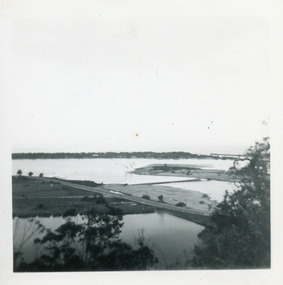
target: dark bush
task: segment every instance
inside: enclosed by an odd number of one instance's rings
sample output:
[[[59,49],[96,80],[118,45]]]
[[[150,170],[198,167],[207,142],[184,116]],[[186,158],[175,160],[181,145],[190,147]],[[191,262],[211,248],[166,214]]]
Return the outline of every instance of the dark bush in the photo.
[[[164,199],[163,195],[162,195],[158,196],[158,198],[159,202],[164,203]]]
[[[150,200],[151,199],[149,195],[143,195],[142,198],[148,200]]]
[[[186,204],[182,202],[177,203],[175,206],[182,207],[186,207]]]
[[[63,218],[70,216],[76,216],[77,214],[77,213],[76,209],[72,208],[68,209],[63,213]]]
[[[81,201],[86,202],[93,202],[94,198],[93,200],[93,197],[86,196],[82,198]]]
[[[106,201],[104,197],[102,196],[104,195],[98,194],[94,197],[95,202],[98,204],[106,204]]]
[[[44,208],[44,205],[41,203],[36,206],[37,209],[41,209]]]
[[[108,209],[108,214],[115,216],[121,217],[122,219],[123,211],[123,210],[119,208],[115,208],[111,206],[107,205],[106,206]]]

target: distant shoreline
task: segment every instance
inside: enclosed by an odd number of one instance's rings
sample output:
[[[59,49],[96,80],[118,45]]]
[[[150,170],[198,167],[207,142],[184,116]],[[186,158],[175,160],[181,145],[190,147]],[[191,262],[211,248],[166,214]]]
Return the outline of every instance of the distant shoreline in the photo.
[[[177,151],[173,152],[95,152],[67,153],[63,152],[49,153],[37,152],[39,153],[12,153],[12,160],[21,159],[116,159],[151,159],[219,159],[223,160],[230,159],[234,159],[239,157],[243,155],[231,155],[227,156],[219,154],[208,155],[200,154],[193,154],[188,152]]]

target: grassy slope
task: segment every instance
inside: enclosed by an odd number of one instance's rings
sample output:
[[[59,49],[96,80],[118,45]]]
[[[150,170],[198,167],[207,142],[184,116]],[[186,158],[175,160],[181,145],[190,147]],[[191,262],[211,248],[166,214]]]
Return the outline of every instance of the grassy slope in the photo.
[[[198,191],[186,190],[179,188],[157,185],[132,185],[134,186],[129,185],[125,186],[116,184],[111,184],[107,186],[110,190],[119,191],[123,193],[138,197],[142,197],[143,195],[147,195],[153,200],[158,201],[158,196],[162,195],[164,197],[164,201],[169,204],[174,205],[180,202],[184,202],[188,207],[199,212],[203,212],[205,214],[209,214],[212,209],[216,206],[217,202],[213,201],[206,195]]]
[[[89,192],[62,185],[57,182],[43,181],[22,176],[24,177],[12,177],[12,184],[13,210],[13,216],[23,217],[42,216],[48,216],[52,215],[55,216],[62,215],[67,210],[71,208],[75,209],[77,212],[82,213],[94,207],[98,213],[102,213],[106,211],[104,204],[98,204],[93,201],[90,202],[82,201],[82,197],[89,196]],[[152,207],[143,205],[134,205],[117,198],[106,198],[107,202],[108,202],[115,207],[122,209],[125,214],[138,213],[153,212],[154,210]]]

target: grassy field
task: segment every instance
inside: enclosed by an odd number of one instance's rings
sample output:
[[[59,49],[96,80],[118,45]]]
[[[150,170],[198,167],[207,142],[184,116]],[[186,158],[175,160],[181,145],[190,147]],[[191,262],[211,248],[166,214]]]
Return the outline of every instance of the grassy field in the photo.
[[[110,190],[117,191],[137,197],[141,197],[145,195],[149,196],[151,200],[158,201],[158,196],[162,195],[164,198],[164,202],[165,202],[171,205],[175,205],[178,203],[182,202],[186,204],[186,206],[192,209],[205,214],[209,214],[213,210],[217,204],[217,202],[210,199],[208,195],[205,194],[198,191],[190,190],[186,190],[179,188],[157,185],[128,185],[124,186],[119,184],[110,184],[106,186]]]
[[[19,177],[12,177],[12,184],[13,216],[22,217],[47,216],[53,215],[54,216],[60,216],[70,209],[77,213],[83,213],[94,207],[98,214],[99,213],[103,213],[107,211],[107,209],[103,203],[98,203],[88,191],[77,189],[63,185],[59,182],[50,180],[40,180],[23,176]],[[154,212],[154,208],[149,206],[137,204],[124,200],[120,198],[104,197],[107,203],[112,207],[121,209],[124,214],[133,214]]]
[[[91,193],[87,191],[63,185],[64,181],[59,181],[55,179],[45,178],[32,178],[24,176],[18,177],[13,176],[12,179],[13,217],[28,217],[61,216],[68,211],[73,210],[71,215],[82,214],[91,209],[95,209],[98,214],[108,211],[106,204],[113,208],[122,210],[122,214],[129,214],[152,213],[156,211],[160,211],[160,207],[151,206],[128,200],[118,197],[114,197],[111,193],[103,195],[106,203],[101,203],[101,194]],[[148,195],[152,201],[158,201],[158,195],[163,195],[165,203],[173,205],[181,202],[185,202],[186,206],[204,214],[182,213],[176,209],[176,210],[163,209],[162,211],[184,218],[203,225],[211,225],[211,220],[207,214],[215,207],[215,201],[211,201],[208,196],[197,191],[186,190],[163,186],[144,185],[136,186],[126,186],[115,184],[103,185],[92,185],[92,187],[97,187],[97,190],[112,190],[122,192],[131,196],[140,197],[144,195]],[[93,183],[89,181],[72,181],[82,185],[89,185]]]

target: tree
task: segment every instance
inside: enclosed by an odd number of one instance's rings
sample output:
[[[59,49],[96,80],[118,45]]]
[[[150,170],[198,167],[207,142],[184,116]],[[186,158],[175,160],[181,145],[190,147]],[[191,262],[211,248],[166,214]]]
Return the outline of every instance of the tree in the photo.
[[[159,202],[164,203],[164,199],[163,195],[162,195],[158,196],[158,198]]]
[[[33,262],[28,264],[23,261],[15,268],[15,271],[67,271],[111,270],[145,270],[151,268],[157,261],[152,250],[145,245],[145,241],[142,237],[137,240],[138,248],[134,249],[129,245],[123,242],[118,238],[123,224],[121,212],[116,212],[109,206],[109,212],[104,214],[97,214],[93,208],[82,216],[83,223],[75,223],[68,214],[73,215],[72,211],[65,213],[66,222],[54,231],[49,230],[42,239],[37,238],[33,241],[38,245],[43,246],[43,254]]]
[[[43,173],[40,173],[39,176],[41,179],[43,177]]]
[[[186,204],[183,202],[179,202],[174,206],[182,207],[186,207]]]
[[[33,176],[33,172],[30,171],[28,174],[31,178],[32,174]]]
[[[213,227],[207,227],[198,235],[203,243],[195,248],[196,255],[193,261],[193,266],[208,268],[266,268],[270,267],[270,151],[269,138],[265,138],[262,143],[257,143],[246,152],[246,158],[235,161],[233,166],[229,171],[235,175],[237,179],[236,185],[238,189],[230,194],[226,191],[224,199],[217,207],[212,215]],[[246,166],[239,168],[239,162],[246,161]]]
[[[143,197],[141,198],[148,200],[150,200],[150,196],[145,194],[141,196]]]
[[[103,195],[99,193],[96,193],[95,197],[94,195],[94,201],[98,204],[106,204],[106,201]]]
[[[39,222],[39,220],[32,218],[28,219],[21,227],[18,217],[14,219],[13,228],[13,232],[14,240],[18,240],[19,241],[16,245],[15,242],[13,246],[14,258],[14,269],[18,268],[24,261],[24,259],[21,251],[24,245],[31,239],[32,239],[35,234],[39,234],[43,233],[45,229],[43,225]]]
[[[22,174],[22,170],[20,168],[17,172],[18,176],[21,176]]]

